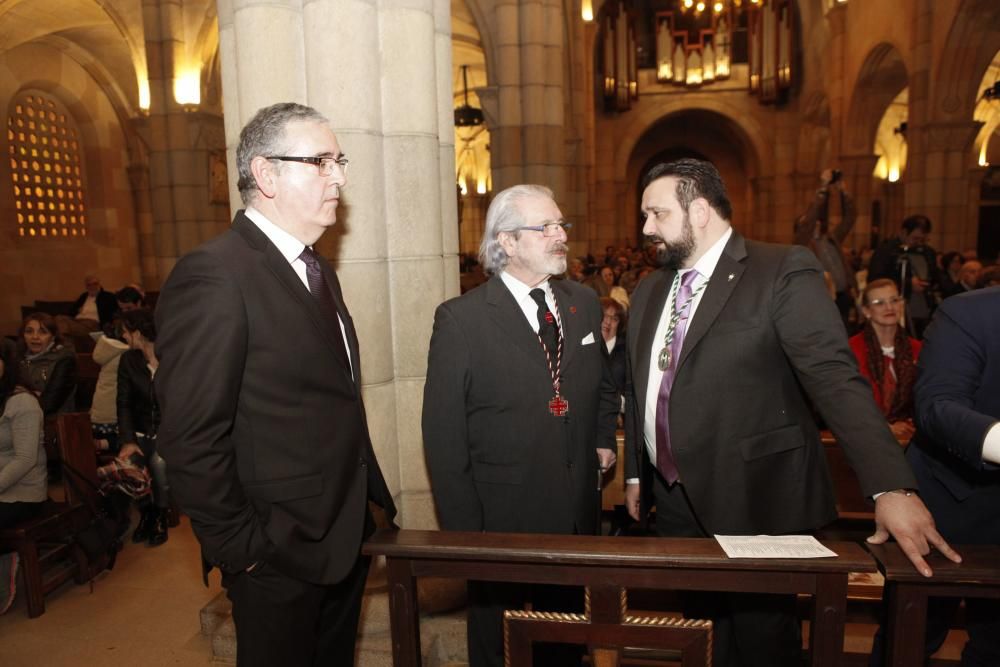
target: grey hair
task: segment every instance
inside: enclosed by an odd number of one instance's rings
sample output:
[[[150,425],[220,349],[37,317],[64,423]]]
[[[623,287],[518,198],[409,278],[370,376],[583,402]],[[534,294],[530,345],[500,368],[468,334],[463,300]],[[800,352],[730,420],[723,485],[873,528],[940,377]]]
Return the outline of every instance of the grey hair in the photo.
[[[493,275],[502,272],[510,260],[499,241],[499,235],[504,232],[517,234],[517,228],[525,225],[523,216],[518,206],[518,202],[523,199],[533,197],[543,197],[554,200],[553,190],[542,185],[520,184],[503,190],[495,196],[489,207],[486,216],[485,229],[479,252],[480,261],[487,275]]]
[[[269,156],[283,153],[282,143],[285,137],[285,129],[290,122],[307,121],[329,124],[329,120],[314,108],[290,102],[284,102],[261,108],[242,129],[236,153],[236,159],[239,178],[237,185],[244,205],[250,205],[256,197],[259,190],[251,169],[252,160],[258,156]]]

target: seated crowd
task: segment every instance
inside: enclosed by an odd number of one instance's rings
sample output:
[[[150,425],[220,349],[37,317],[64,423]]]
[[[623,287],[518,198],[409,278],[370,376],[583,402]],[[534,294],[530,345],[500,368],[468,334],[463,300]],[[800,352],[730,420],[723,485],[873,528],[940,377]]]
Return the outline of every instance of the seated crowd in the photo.
[[[141,516],[131,541],[157,546],[167,541],[168,490],[163,459],[156,454],[155,443],[159,414],[152,383],[157,364],[154,348],[156,335],[152,311],[144,306],[145,294],[135,285],[127,285],[115,293],[105,291],[96,277],[87,276],[86,290],[73,305],[76,317],[34,311],[25,316],[17,336],[0,337],[0,530],[32,518],[48,499],[48,473],[45,443],[46,419],[89,407],[102,492],[115,492],[126,501],[133,498]],[[81,336],[94,341],[93,348],[85,347],[99,370],[92,394],[85,390],[79,404],[78,350],[73,341],[81,342]],[[18,556],[12,552],[0,554],[0,614],[14,602]],[[126,516],[121,528],[129,527]]]

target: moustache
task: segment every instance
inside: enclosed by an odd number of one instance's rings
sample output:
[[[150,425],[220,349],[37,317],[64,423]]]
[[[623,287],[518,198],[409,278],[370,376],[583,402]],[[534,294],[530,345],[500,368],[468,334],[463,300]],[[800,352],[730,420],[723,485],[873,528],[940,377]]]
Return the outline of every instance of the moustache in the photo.
[[[567,244],[561,242],[557,242],[550,251],[550,253],[561,252],[567,253],[569,249]]]
[[[665,239],[661,235],[657,234],[649,234],[644,236],[644,239],[647,244],[650,245],[662,243],[666,243]]]

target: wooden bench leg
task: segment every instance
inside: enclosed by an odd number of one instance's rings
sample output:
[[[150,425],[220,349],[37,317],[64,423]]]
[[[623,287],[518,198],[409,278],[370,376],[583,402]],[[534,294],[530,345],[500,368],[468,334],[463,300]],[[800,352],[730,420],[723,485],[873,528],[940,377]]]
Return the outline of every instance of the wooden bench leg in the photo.
[[[45,610],[44,599],[44,588],[37,544],[33,541],[24,541],[19,544],[18,553],[20,558],[29,618],[35,618],[43,614]]]

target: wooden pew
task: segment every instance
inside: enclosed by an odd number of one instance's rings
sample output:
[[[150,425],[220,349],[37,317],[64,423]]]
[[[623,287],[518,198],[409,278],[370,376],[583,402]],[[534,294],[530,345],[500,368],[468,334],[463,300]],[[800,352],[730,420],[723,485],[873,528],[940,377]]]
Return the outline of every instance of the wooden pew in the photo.
[[[690,632],[628,613],[627,588],[802,594],[811,596],[809,665],[833,667],[841,663],[849,572],[875,572],[875,564],[858,544],[842,542],[825,543],[838,557],[817,559],[728,559],[714,539],[621,538],[609,537],[401,530],[377,532],[362,548],[366,555],[386,557],[390,598],[390,615],[395,667],[419,667],[421,658],[415,578],[428,576],[508,582],[586,586],[588,602],[586,614],[556,622],[542,614],[534,618],[508,614],[506,625],[517,625],[519,651],[530,649],[532,634],[526,627],[534,623],[549,641],[589,644],[594,664],[616,665],[621,647],[647,645],[681,651],[684,664],[694,664],[685,651],[699,654],[708,624],[692,625]]]
[[[39,616],[45,612],[44,597],[72,577],[78,583],[86,583],[94,574],[72,540],[72,535],[89,521],[92,513],[80,495],[71,491],[68,483],[65,502],[47,501],[40,515],[0,531],[0,552],[14,551],[18,553],[23,570],[24,588],[29,619]],[[55,423],[58,463],[67,462],[97,480],[94,449],[91,438],[89,418],[86,414],[70,413],[58,416]]]
[[[935,574],[931,578],[922,577],[895,542],[879,545],[865,545],[875,558],[886,580],[888,619],[886,638],[887,664],[893,667],[904,667],[923,664],[927,615],[927,602],[929,597],[963,597],[1000,599],[1000,545],[951,545],[962,555],[963,563],[955,564],[934,550],[925,558]]]

